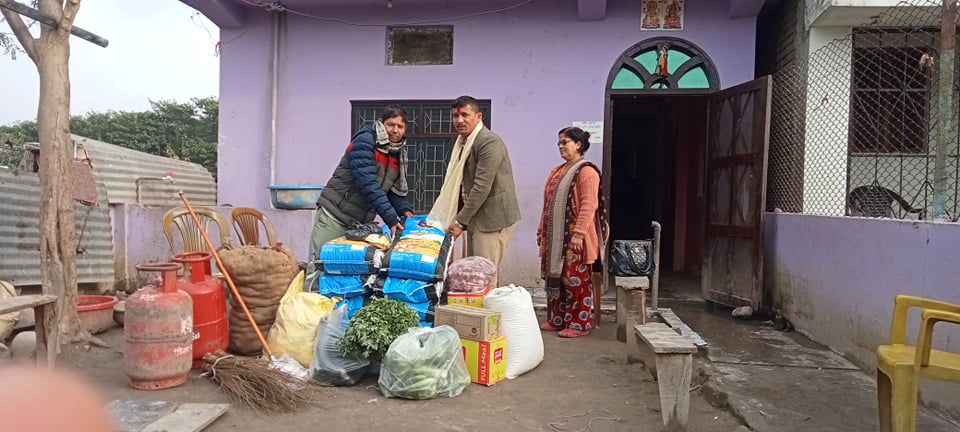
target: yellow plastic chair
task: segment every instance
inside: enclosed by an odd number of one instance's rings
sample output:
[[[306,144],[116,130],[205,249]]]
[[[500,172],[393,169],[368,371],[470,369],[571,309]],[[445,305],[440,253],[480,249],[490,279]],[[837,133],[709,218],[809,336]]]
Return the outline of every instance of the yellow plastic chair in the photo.
[[[256,209],[247,207],[236,207],[231,212],[231,219],[241,245],[247,245],[260,246],[260,225],[263,225],[268,247],[276,244],[276,236],[274,227],[268,218],[260,211]]]
[[[877,374],[878,408],[881,432],[916,432],[918,387],[920,378],[948,381],[960,382],[960,354],[952,353],[931,349],[934,325],[939,322],[949,322],[960,325],[960,305],[906,295],[897,295],[892,323],[890,344],[877,346],[878,369]],[[914,307],[922,309],[920,328],[916,346],[906,345],[907,312]]]
[[[169,210],[163,217],[163,227],[172,253],[187,252],[210,252],[192,217],[185,207],[179,207]],[[229,226],[224,217],[212,209],[200,207],[194,207],[194,211],[208,235],[212,236],[211,225],[215,225],[219,234],[221,247],[231,241]],[[173,226],[176,226],[181,236],[184,250],[180,251],[175,250],[173,231]]]

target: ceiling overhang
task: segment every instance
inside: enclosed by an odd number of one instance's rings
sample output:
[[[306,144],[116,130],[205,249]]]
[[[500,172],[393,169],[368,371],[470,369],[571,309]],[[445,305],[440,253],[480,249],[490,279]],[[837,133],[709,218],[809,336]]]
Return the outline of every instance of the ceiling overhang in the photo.
[[[245,13],[242,7],[236,1],[226,0],[180,0],[180,1],[201,13],[221,29],[230,29],[241,28],[244,23]]]

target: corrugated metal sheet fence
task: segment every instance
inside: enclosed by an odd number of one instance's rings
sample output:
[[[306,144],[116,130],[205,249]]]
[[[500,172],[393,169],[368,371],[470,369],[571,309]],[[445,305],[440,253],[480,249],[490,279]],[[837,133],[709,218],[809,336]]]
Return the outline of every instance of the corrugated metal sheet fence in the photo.
[[[40,179],[36,173],[0,168],[0,222],[0,280],[5,280],[17,286],[40,285],[39,227]],[[74,208],[77,225],[78,247],[77,263],[78,283],[114,283],[114,259],[111,223],[105,188],[98,182],[98,206],[90,207],[77,203]]]
[[[107,190],[107,199],[110,204],[130,204],[137,203],[147,205],[175,206],[181,203],[177,191],[185,192],[193,204],[208,206],[216,205],[216,183],[209,171],[200,165],[195,163],[158,156],[74,135],[73,139],[77,147],[77,159],[83,159],[83,154],[81,150],[85,150],[91,162],[97,182],[102,182]],[[166,176],[168,172],[172,174],[173,182],[156,180]]]

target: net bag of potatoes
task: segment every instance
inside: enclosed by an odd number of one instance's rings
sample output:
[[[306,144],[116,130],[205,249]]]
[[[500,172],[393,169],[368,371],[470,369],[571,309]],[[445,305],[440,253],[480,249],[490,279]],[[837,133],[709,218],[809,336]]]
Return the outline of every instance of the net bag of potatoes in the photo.
[[[267,335],[276,318],[277,308],[291,281],[299,272],[298,264],[291,250],[280,242],[273,246],[225,246],[219,253],[226,271],[230,276],[263,335]],[[228,350],[234,354],[250,355],[259,353],[263,347],[235,295],[230,295],[228,319],[229,325],[229,341]]]

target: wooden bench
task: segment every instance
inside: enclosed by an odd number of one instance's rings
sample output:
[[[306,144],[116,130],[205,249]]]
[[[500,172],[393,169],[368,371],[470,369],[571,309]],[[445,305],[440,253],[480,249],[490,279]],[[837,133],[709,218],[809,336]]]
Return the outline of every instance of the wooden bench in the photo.
[[[642,352],[652,354],[653,362],[646,362],[647,367],[655,377],[658,383],[663,423],[672,430],[685,430],[688,419],[690,396],[690,386],[692,374],[692,356],[698,349],[689,339],[679,334],[672,328],[662,323],[656,322],[633,326]]]
[[[0,315],[19,311],[30,308],[34,310],[36,341],[36,352],[38,365],[53,368],[55,364],[57,353],[57,341],[55,337],[50,337],[58,331],[54,327],[57,322],[56,317],[55,304],[57,297],[52,295],[40,294],[38,295],[27,295],[0,299]]]

